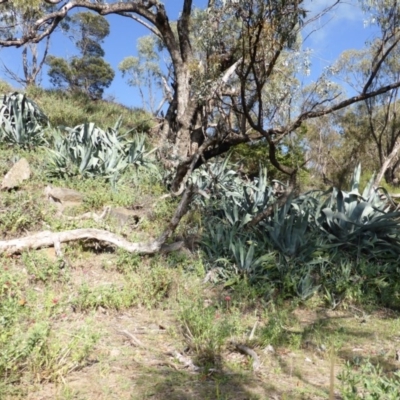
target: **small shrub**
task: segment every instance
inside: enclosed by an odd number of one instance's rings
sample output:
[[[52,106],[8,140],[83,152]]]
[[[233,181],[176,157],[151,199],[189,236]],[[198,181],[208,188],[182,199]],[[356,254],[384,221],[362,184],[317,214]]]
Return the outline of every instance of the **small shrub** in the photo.
[[[396,372],[389,376],[383,372],[382,368],[379,365],[375,366],[368,360],[364,360],[356,370],[348,361],[343,370],[338,376],[338,378],[341,382],[340,392],[344,400],[376,400],[380,399],[391,400],[396,400],[400,398],[400,372]]]
[[[60,132],[55,131],[54,136],[54,149],[49,149],[49,155],[48,168],[50,177],[69,177],[78,176],[91,177],[102,176],[115,183],[124,170],[130,165],[140,168],[157,169],[154,163],[150,160],[149,155],[152,152],[146,152],[144,135],[137,135],[130,141],[119,135],[118,131],[120,126],[121,120],[119,119],[113,128],[103,130],[92,123],[85,123],[72,128],[64,128],[66,134],[65,138]]]
[[[236,314],[223,309],[223,307],[219,308],[209,307],[205,306],[201,300],[196,300],[189,302],[183,303],[179,316],[187,342],[191,350],[195,353],[197,362],[203,365],[218,365],[221,361],[221,352],[228,338],[240,332],[240,319]]]
[[[45,143],[44,134],[44,129],[48,123],[47,117],[42,111],[36,103],[26,97],[26,95],[16,92],[7,95],[3,95],[0,105],[0,140],[5,142],[25,148],[30,148],[41,145]]]

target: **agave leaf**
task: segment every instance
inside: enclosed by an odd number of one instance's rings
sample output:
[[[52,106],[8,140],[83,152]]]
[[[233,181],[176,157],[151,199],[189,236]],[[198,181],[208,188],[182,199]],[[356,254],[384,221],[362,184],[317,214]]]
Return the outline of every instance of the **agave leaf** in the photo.
[[[368,199],[368,198],[373,191],[373,184],[375,180],[376,175],[375,172],[374,172],[367,184],[362,194],[362,198],[365,200]]]
[[[249,270],[252,265],[253,260],[254,256],[254,245],[252,242],[247,252],[246,257],[244,263],[244,268],[245,270]]]
[[[118,132],[122,124],[122,113],[118,118],[114,125],[113,130],[116,132]]]
[[[359,186],[361,174],[361,163],[359,163],[355,168],[354,172],[352,177],[350,187],[351,185],[351,192],[354,192],[359,193]]]
[[[340,212],[345,212],[344,200],[344,196],[342,191],[338,191],[337,198],[336,196],[337,204],[337,210]]]

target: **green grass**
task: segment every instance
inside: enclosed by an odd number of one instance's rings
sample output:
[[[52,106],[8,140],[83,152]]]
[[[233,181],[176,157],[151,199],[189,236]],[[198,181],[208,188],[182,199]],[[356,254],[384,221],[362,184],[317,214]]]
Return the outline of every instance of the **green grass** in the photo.
[[[246,398],[329,399],[331,359],[335,361],[335,391],[348,399],[361,399],[364,391],[384,396],[385,392],[398,390],[394,349],[400,327],[398,313],[381,307],[398,304],[398,293],[393,266],[345,259],[340,262],[323,262],[312,270],[314,281],[330,289],[302,296],[298,281],[307,266],[295,260],[280,258],[273,251],[269,260],[263,264],[257,282],[238,272],[234,261],[222,260],[217,243],[215,260],[207,257],[200,248],[193,252],[184,249],[167,254],[140,256],[91,241],[65,243],[61,246],[65,260],[56,258],[53,249],[33,250],[0,259],[0,399],[44,398],[67,399],[180,399],[227,399]],[[0,144],[0,174],[5,175],[16,157],[27,157],[32,169],[32,177],[17,189],[0,195],[0,231],[4,239],[22,237],[30,233],[46,230],[58,231],[80,228],[98,228],[117,233],[132,241],[151,241],[162,232],[173,214],[178,200],[160,197],[167,192],[160,178],[150,171],[133,169],[125,172],[114,188],[105,179],[47,179],[45,165],[45,152],[40,148],[30,152]],[[83,96],[35,88],[29,93],[48,113],[53,124],[80,124],[88,118],[102,126],[112,126],[119,115],[124,114],[124,130],[145,123],[142,115],[109,102],[90,102]],[[127,207],[141,211],[139,226],[120,229],[114,221],[70,220],[56,214],[56,209],[46,202],[42,189],[50,183],[54,186],[73,188],[85,195],[82,205],[64,212],[74,216],[93,211],[99,213],[104,206]],[[197,208],[186,215],[171,241],[180,240],[191,234],[200,234],[209,228],[203,221],[204,212]],[[255,350],[260,360],[260,371],[254,371],[252,358],[237,351],[237,342]],[[210,271],[216,271],[216,280],[204,284],[204,275]],[[128,332],[142,345],[121,335],[121,331]],[[375,388],[365,387],[371,381]],[[191,361],[184,366],[182,359]]]
[[[49,118],[51,125],[55,127],[60,126],[74,127],[85,122],[93,122],[102,128],[113,127],[120,116],[123,118],[123,126],[126,132],[132,129],[143,132],[147,132],[153,127],[153,120],[149,114],[139,109],[130,109],[114,102],[103,100],[93,101],[86,95],[82,93],[76,93],[70,94],[61,90],[45,90],[38,87],[32,87],[27,91],[27,96],[35,100]]]

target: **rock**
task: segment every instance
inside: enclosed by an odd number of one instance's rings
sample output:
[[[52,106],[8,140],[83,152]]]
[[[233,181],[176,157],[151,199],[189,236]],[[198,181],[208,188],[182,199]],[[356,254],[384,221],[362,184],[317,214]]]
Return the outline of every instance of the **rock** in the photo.
[[[49,197],[56,201],[63,203],[64,202],[81,202],[83,199],[83,195],[80,193],[72,189],[66,188],[62,188],[47,186],[45,189],[45,194]]]
[[[30,167],[28,162],[25,158],[21,158],[18,162],[16,162],[3,179],[1,186],[1,190],[9,190],[20,186],[22,182],[30,178],[31,172]]]
[[[127,224],[131,224],[136,225],[140,222],[140,217],[137,211],[130,210],[124,207],[118,207],[114,208],[111,208],[110,211],[109,216],[117,222],[117,224],[121,227],[125,226]]]
[[[274,354],[275,352],[275,351],[274,347],[270,344],[269,344],[265,347],[264,352]]]
[[[78,206],[82,203],[83,199],[83,195],[75,190],[67,188],[62,188],[47,186],[44,191],[46,196],[49,201],[60,204],[64,207],[69,206]]]
[[[115,348],[114,348],[112,349],[111,349],[109,353],[111,358],[116,358],[120,357],[121,351],[119,349]]]

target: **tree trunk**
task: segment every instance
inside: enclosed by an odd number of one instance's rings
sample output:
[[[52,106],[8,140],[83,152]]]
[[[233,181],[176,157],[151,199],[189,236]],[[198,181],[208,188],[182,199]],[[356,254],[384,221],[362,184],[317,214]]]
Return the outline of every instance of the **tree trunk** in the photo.
[[[373,186],[378,187],[382,179],[386,172],[394,161],[397,154],[400,149],[400,139],[398,139],[391,153],[386,157],[376,178]]]

